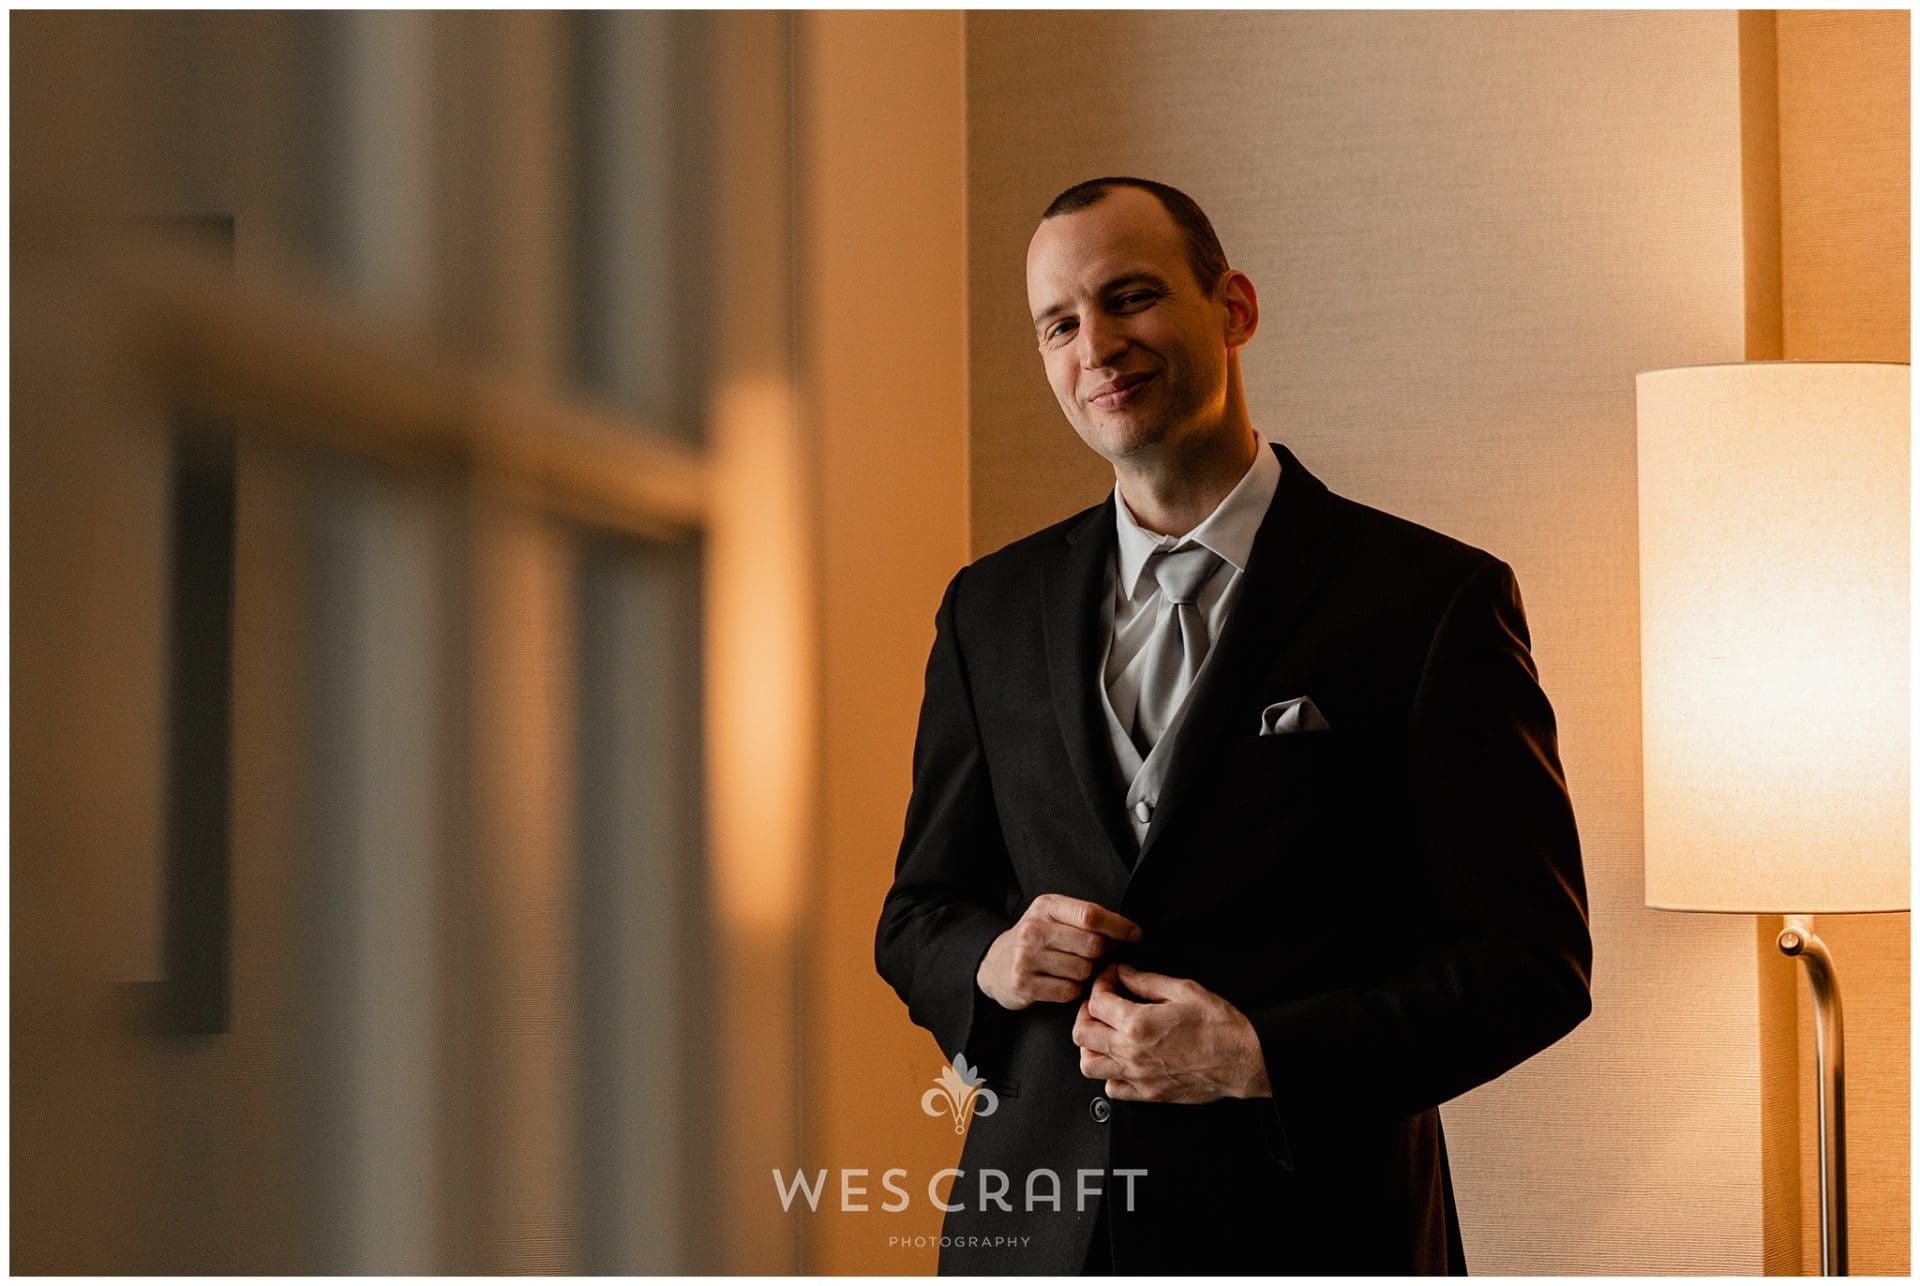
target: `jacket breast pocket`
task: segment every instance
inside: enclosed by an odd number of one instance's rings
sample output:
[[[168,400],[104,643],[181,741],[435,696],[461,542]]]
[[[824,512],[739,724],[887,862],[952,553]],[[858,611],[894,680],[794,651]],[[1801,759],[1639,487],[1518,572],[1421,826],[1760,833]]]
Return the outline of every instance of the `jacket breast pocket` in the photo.
[[[1322,780],[1339,775],[1344,769],[1349,756],[1348,738],[1336,730],[1282,733],[1248,737],[1231,751],[1244,773],[1258,779],[1274,782]]]

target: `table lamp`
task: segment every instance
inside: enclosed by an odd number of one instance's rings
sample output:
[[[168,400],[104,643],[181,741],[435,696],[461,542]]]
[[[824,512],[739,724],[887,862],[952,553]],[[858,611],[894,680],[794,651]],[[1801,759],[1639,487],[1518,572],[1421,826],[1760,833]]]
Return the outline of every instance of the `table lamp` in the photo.
[[[1846,1273],[1843,1032],[1840,992],[1832,958],[1810,924],[1814,914],[1904,911],[1909,908],[1909,598],[1908,459],[1909,367],[1903,363],[1751,362],[1648,371],[1637,376],[1646,904],[1658,909],[1786,916],[1779,949],[1805,964],[1815,1010],[1822,1270]]]

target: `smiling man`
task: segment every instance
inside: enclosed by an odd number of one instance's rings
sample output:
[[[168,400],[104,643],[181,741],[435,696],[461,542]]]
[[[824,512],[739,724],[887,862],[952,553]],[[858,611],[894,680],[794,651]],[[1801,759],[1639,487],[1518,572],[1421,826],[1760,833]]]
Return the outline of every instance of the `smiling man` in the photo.
[[[1109,177],[1076,185],[1050,203],[1029,245],[1026,278],[1034,338],[1061,411],[1085,443],[1114,467],[1115,490],[1101,503],[961,569],[940,603],[915,749],[905,833],[877,932],[877,966],[946,1055],[978,1066],[1000,1106],[971,1124],[945,1227],[942,1273],[1464,1273],[1438,1106],[1543,1050],[1588,1015],[1591,949],[1577,833],[1513,572],[1492,555],[1330,493],[1288,450],[1260,438],[1246,408],[1239,360],[1260,322],[1254,283],[1229,265],[1207,217],[1183,192],[1148,180]],[[1035,1173],[1094,1170],[1115,1178],[1094,1201],[1015,1201],[969,1188],[969,1175]]]

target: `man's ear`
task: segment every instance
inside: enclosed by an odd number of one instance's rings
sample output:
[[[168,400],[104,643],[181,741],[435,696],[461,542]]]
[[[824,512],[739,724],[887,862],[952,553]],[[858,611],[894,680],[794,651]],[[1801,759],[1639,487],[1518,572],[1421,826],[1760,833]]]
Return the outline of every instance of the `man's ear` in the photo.
[[[1224,340],[1229,349],[1239,348],[1252,338],[1258,327],[1259,309],[1257,294],[1253,283],[1246,273],[1230,268],[1217,284],[1227,311]]]

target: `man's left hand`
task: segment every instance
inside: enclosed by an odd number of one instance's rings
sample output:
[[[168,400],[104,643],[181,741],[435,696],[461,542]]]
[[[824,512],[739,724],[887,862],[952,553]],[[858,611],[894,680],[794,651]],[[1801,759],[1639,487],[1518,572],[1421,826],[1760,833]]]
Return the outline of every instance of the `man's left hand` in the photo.
[[[1113,964],[1098,974],[1072,1029],[1083,1075],[1105,1081],[1108,1098],[1195,1105],[1225,1098],[1271,1097],[1262,1050],[1249,1019],[1228,1001],[1191,980],[1138,970],[1125,964]]]

